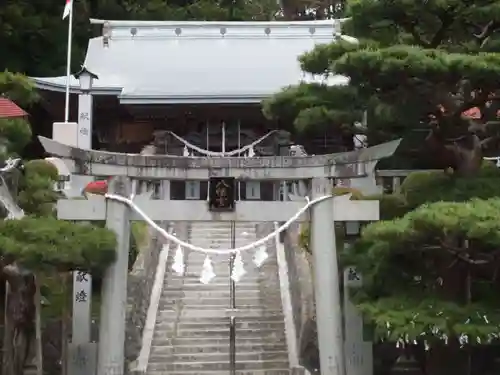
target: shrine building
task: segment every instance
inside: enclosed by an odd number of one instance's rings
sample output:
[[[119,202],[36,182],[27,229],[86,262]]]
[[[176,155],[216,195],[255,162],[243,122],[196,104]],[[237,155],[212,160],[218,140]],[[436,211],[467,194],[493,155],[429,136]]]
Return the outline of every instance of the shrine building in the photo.
[[[286,22],[109,21],[92,19],[91,23],[101,28],[101,35],[90,39],[82,70],[70,78],[70,121],[78,123],[78,147],[139,154],[145,146],[153,143],[165,148],[162,153],[182,155],[183,144],[165,131],[170,131],[201,148],[217,152],[234,150],[251,143],[271,130],[282,129],[292,130],[294,126],[265,119],[262,113],[261,101],[287,86],[305,82],[323,82],[334,85],[347,84],[347,78],[340,76],[326,78],[303,74],[297,58],[318,44],[331,42],[341,35],[340,22],[333,20]],[[53,77],[32,77],[43,98],[45,109],[51,114],[53,122],[62,121],[66,87],[66,76]],[[303,145],[309,154],[323,154],[346,151],[345,141],[334,135],[319,132],[305,136],[292,135],[293,142]],[[277,137],[270,137],[257,151],[262,155],[275,155],[281,152],[272,141]]]

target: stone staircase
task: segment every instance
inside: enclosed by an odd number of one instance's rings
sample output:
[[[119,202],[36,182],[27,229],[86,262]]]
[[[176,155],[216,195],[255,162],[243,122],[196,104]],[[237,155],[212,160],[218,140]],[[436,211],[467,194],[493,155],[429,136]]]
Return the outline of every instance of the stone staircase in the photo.
[[[211,256],[216,276],[208,285],[201,284],[199,279],[204,259],[203,253],[185,253],[186,263],[186,271],[184,276],[179,276],[169,269],[166,273],[148,365],[147,375],[210,375],[230,375],[229,354],[230,301],[229,260],[227,256]],[[252,261],[253,251],[242,254],[247,273],[236,286],[236,375],[290,375],[279,285],[278,271],[275,250],[269,245],[269,259],[257,270]],[[189,242],[203,247],[220,248],[230,248],[230,223],[218,222],[210,223],[192,223],[188,237]],[[255,223],[236,223],[236,247],[256,240]]]

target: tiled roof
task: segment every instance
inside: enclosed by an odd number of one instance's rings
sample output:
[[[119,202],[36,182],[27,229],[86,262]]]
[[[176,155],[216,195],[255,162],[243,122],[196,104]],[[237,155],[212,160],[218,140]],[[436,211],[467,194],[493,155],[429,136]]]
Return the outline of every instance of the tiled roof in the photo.
[[[18,118],[27,116],[28,114],[13,102],[9,99],[0,97],[0,118]]]
[[[481,119],[481,112],[480,108],[476,107],[474,107],[467,110],[462,113],[463,116],[472,119]],[[444,107],[442,107],[441,105],[440,110],[444,113],[445,111]],[[497,112],[497,118],[500,118],[500,110],[498,111]]]
[[[106,23],[110,36],[90,39],[84,66],[99,77],[93,83],[93,90],[119,90],[122,103],[142,100],[174,103],[195,101],[230,102],[257,102],[289,85],[296,84],[304,80],[323,81],[323,77],[305,77],[297,58],[317,45],[332,42],[338,30],[334,20],[319,21],[287,22],[213,22],[93,21],[102,24]],[[66,77],[48,78],[33,78],[40,88],[64,90]],[[347,77],[329,77],[328,84],[347,84]],[[78,89],[78,80],[72,76],[70,80],[71,87]]]
[[[108,187],[108,182],[105,180],[97,180],[99,181],[95,181],[88,183],[84,189],[84,193],[88,193],[92,194],[103,195],[107,193]]]
[[[464,112],[463,115],[472,119],[480,119],[481,117],[481,112],[479,108],[478,107],[474,107]],[[497,111],[497,117],[500,117],[500,111]]]

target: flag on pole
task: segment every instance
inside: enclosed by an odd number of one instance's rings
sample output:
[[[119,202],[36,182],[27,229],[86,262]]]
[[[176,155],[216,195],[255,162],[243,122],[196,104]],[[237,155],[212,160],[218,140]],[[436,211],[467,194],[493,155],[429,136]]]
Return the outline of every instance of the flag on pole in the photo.
[[[72,0],[66,0],[65,6],[64,9],[62,18],[63,20],[69,15],[72,10]]]

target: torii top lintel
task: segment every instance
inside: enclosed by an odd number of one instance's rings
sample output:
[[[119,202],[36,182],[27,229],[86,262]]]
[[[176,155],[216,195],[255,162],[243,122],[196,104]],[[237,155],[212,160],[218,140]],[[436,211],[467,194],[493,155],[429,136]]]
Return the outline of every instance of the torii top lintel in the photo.
[[[40,135],[39,139],[47,153],[57,157],[74,160],[75,166],[71,173],[104,176],[125,176],[142,179],[195,180],[205,180],[211,177],[232,177],[242,180],[248,179],[261,180],[284,180],[305,179],[321,177],[350,178],[362,177],[366,175],[366,164],[391,156],[400,144],[400,139],[368,148],[342,153],[314,156],[302,156],[298,157],[288,156],[254,157],[250,158],[234,157],[188,157],[168,155],[149,155],[129,154],[92,150],[86,150],[60,143]]]

